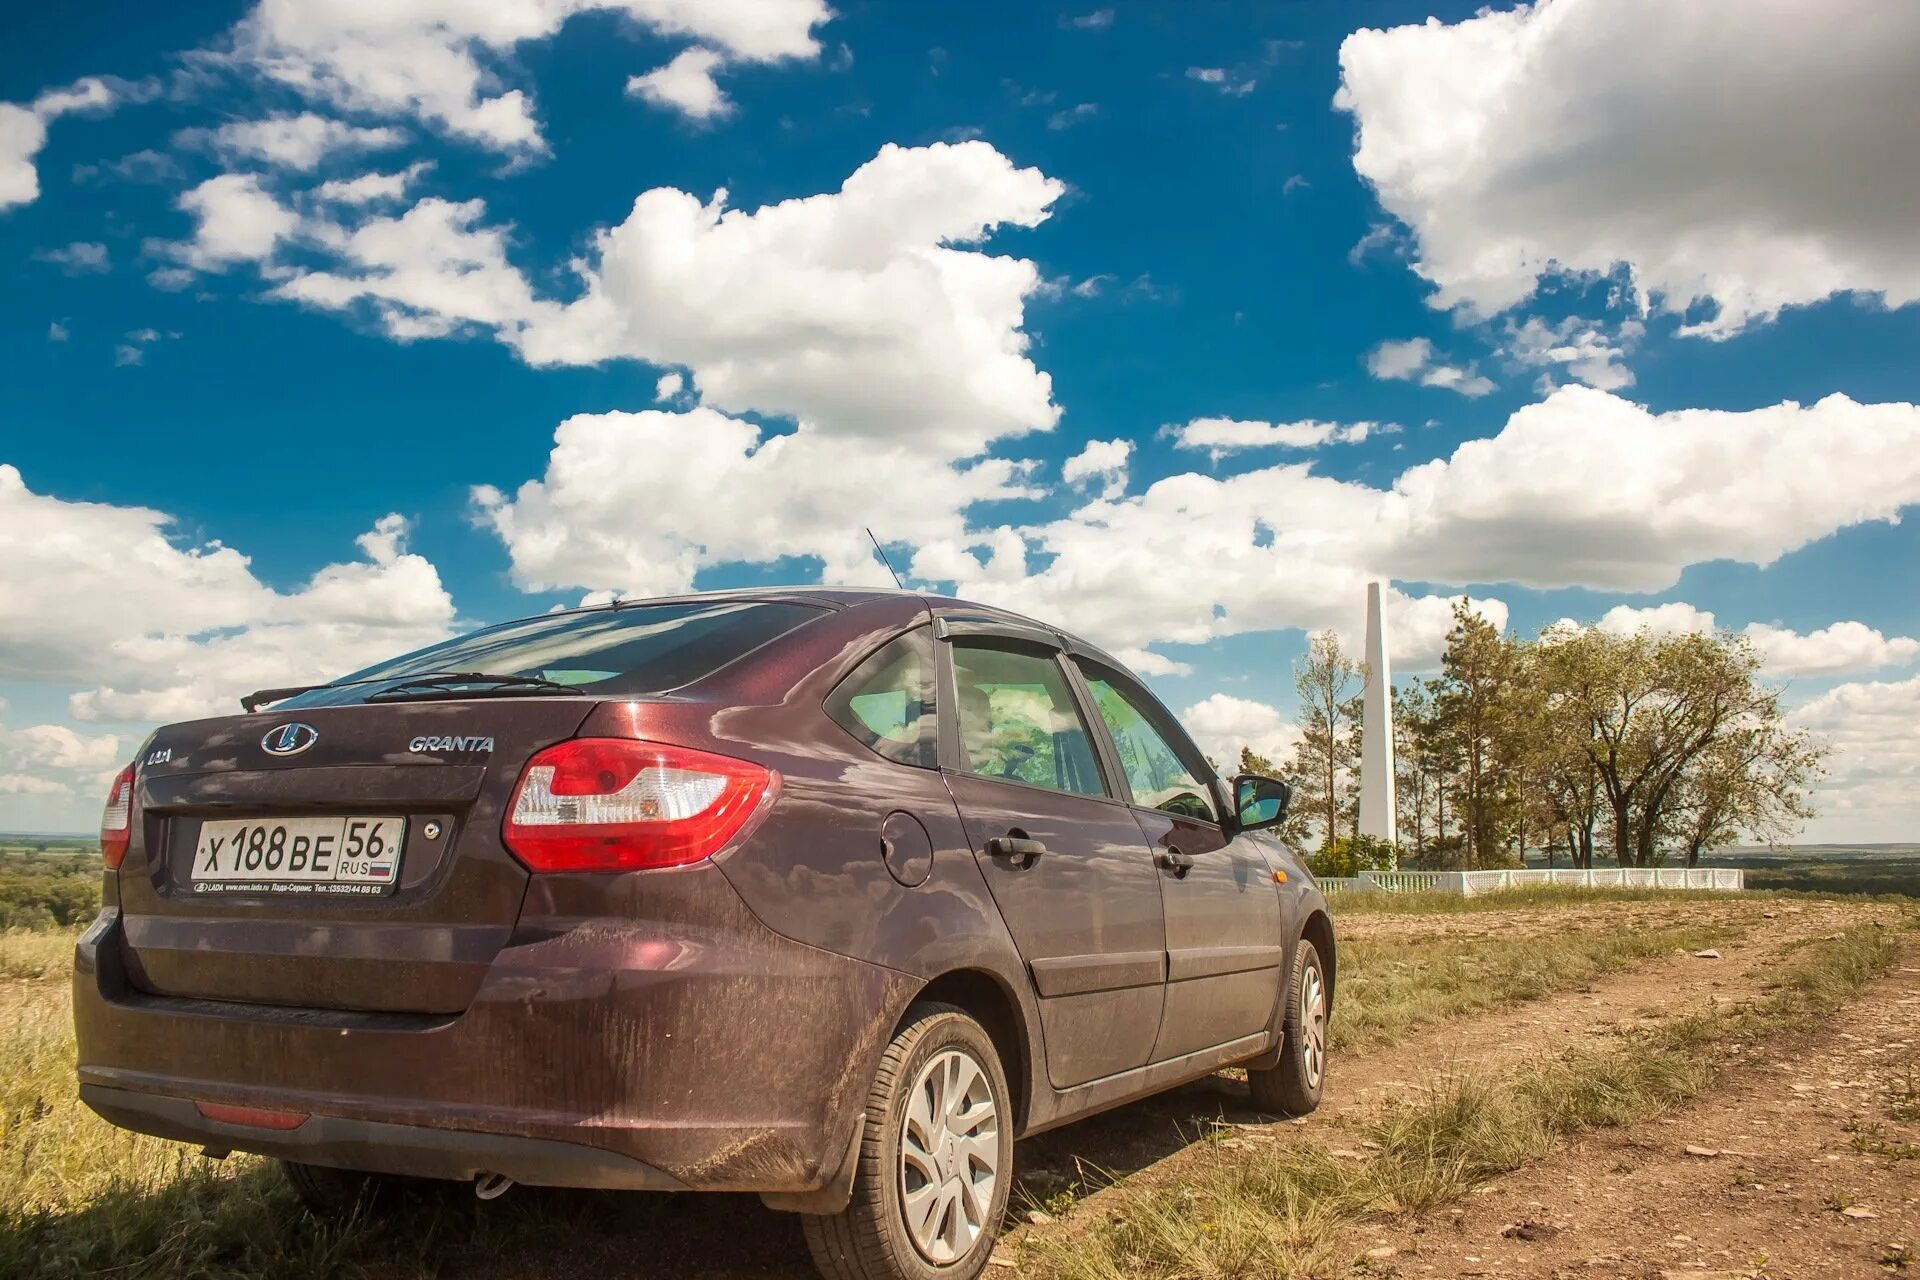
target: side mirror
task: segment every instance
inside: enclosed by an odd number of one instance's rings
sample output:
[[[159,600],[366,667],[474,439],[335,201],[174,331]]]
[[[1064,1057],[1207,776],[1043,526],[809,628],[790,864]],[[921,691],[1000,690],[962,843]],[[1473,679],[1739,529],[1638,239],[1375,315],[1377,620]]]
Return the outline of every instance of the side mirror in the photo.
[[[1291,797],[1291,787],[1286,781],[1252,774],[1241,774],[1234,778],[1232,784],[1238,830],[1247,831],[1276,827],[1286,819]]]

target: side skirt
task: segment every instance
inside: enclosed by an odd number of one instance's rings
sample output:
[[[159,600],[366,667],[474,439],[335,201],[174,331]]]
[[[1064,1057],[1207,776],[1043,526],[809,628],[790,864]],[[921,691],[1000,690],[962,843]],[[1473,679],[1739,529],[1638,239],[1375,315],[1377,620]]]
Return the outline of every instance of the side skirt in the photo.
[[[1027,1137],[1211,1074],[1219,1068],[1260,1056],[1274,1047],[1273,1031],[1264,1030],[1218,1046],[1111,1075],[1063,1090],[1044,1091],[1035,1097],[1026,1130],[1019,1136]]]

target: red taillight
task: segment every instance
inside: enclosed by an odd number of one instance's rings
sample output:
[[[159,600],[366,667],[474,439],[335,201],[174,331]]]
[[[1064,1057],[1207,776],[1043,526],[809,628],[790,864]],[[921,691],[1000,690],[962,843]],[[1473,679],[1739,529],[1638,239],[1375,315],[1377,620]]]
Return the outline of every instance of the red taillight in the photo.
[[[135,773],[135,767],[130,763],[115,778],[105,804],[101,821],[100,842],[103,859],[109,869],[118,869],[130,844],[132,796]]]
[[[584,871],[624,871],[688,865],[722,849],[776,791],[777,775],[757,764],[682,747],[634,740],[589,738],[566,741],[539,752],[528,762],[516,787],[502,833],[508,848],[535,872]]]

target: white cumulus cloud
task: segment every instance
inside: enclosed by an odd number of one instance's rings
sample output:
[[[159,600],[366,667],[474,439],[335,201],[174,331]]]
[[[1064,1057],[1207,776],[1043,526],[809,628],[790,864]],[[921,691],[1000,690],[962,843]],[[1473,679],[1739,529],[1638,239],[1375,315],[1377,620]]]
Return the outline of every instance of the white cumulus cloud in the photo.
[[[64,724],[38,724],[15,729],[0,723],[0,824],[12,830],[78,826],[86,820],[67,817],[68,812],[86,814],[88,801],[96,808],[104,803],[111,778],[128,762],[121,753],[132,746],[121,735],[84,733]],[[27,815],[37,813],[60,814],[59,819],[35,821]]]
[[[212,130],[187,130],[176,136],[177,145],[206,145],[231,164],[250,160],[297,171],[311,171],[332,153],[391,149],[408,141],[405,131],[390,126],[360,127],[309,112],[275,115],[256,120],[230,122]]]
[[[67,86],[46,90],[27,105],[0,102],[0,210],[34,201],[40,192],[35,159],[46,143],[48,122],[66,114],[108,110],[130,95],[139,96],[138,87],[104,77],[86,77]]]
[[[278,248],[300,230],[300,217],[264,189],[256,175],[227,173],[211,178],[180,194],[177,205],[192,216],[197,224],[191,240],[167,248],[179,259],[197,270],[219,271],[240,262],[267,263]]]
[[[732,113],[733,104],[715,80],[714,74],[724,63],[724,59],[711,49],[693,45],[675,56],[669,63],[648,73],[631,77],[627,83],[627,92],[660,106],[676,110],[693,120],[707,121]]]
[[[1116,498],[1125,491],[1129,464],[1134,446],[1129,439],[1090,440],[1083,449],[1062,464],[1061,480],[1068,485],[1085,485],[1098,482],[1103,498]]]
[[[1178,718],[1203,751],[1229,778],[1236,771],[1241,747],[1246,746],[1280,766],[1298,745],[1302,735],[1298,725],[1288,720],[1276,707],[1253,700],[1217,693],[1187,707]]]
[[[349,205],[362,205],[403,199],[422,175],[432,168],[432,161],[417,161],[400,171],[391,173],[371,172],[350,178],[330,180],[321,184],[314,192],[318,200]]]
[[[1614,635],[1629,636],[1642,632],[1658,637],[1713,631],[1716,627],[1715,615],[1685,602],[1671,602],[1653,606],[1641,607],[1618,605],[1609,609],[1595,624],[1600,630]],[[1561,625],[1579,625],[1566,618]]]
[[[1498,435],[1464,442],[1449,456],[1406,470],[1386,489],[1320,475],[1303,462],[1219,477],[1190,473],[1165,478],[1136,495],[1088,503],[1065,517],[1021,530],[1020,548],[999,545],[983,561],[978,539],[924,553],[926,566],[950,570],[960,593],[1063,622],[1111,648],[1165,641],[1198,643],[1223,635],[1288,627],[1334,627],[1354,633],[1365,582],[1377,579],[1452,585],[1513,583],[1539,588],[1583,587],[1630,592],[1664,591],[1688,565],[1721,558],[1760,565],[1854,523],[1892,519],[1920,499],[1920,408],[1907,404],[1862,405],[1837,395],[1806,407],[1792,402],[1746,412],[1683,410],[1659,414],[1607,393],[1570,385],[1512,415]],[[1423,661],[1444,633],[1445,603],[1433,603],[1398,628],[1395,651]]]
[[[1169,425],[1165,430],[1178,448],[1206,450],[1215,462],[1230,453],[1254,449],[1274,447],[1310,449],[1330,444],[1361,443],[1371,436],[1399,431],[1397,426],[1363,421],[1352,423],[1311,420],[1281,423],[1209,417],[1193,419],[1184,424]]]
[[[910,434],[945,457],[970,456],[995,439],[1054,425],[1050,379],[1028,359],[1023,305],[1044,284],[1034,263],[974,248],[1001,225],[1036,226],[1064,187],[1035,168],[1020,169],[986,142],[907,148],[887,145],[834,192],[747,210],[729,210],[722,191],[708,201],[669,187],[644,192],[624,222],[599,233],[581,271],[580,295],[565,303],[540,297],[509,257],[506,231],[485,224],[483,203],[424,199],[399,217],[375,218],[317,239],[337,245],[338,267],[298,274],[280,286],[279,295],[326,309],[370,304],[396,337],[433,336],[473,324],[492,330],[534,365],[589,364],[625,358],[684,368],[705,404],[724,411],[786,415],[837,433],[887,440]]]
[[[1616,336],[1609,336],[1601,326],[1571,317],[1552,325],[1538,317],[1530,317],[1522,323],[1507,325],[1508,353],[1521,364],[1546,368],[1550,379],[1554,371],[1562,371],[1574,379],[1602,390],[1616,390],[1632,385],[1635,376],[1622,362],[1629,344],[1638,338],[1644,326],[1638,321],[1624,322]]]
[[[1710,301],[1714,314],[1696,318],[1696,331],[1720,337],[1787,308],[1853,290],[1898,307],[1920,295],[1920,50],[1920,6],[1877,0],[1828,0],[1815,9],[1781,0],[1543,0],[1462,20],[1355,32],[1342,43],[1340,105],[1357,120],[1355,168],[1417,240],[1414,267],[1435,286],[1432,304],[1492,315],[1527,301],[1547,273],[1628,273],[1644,299],[1676,313]]]
[[[1920,654],[1920,640],[1902,636],[1889,637],[1859,621],[1841,621],[1805,634],[1766,623],[1750,623],[1742,631],[1762,653],[1769,672],[1779,676],[1827,676],[1859,673],[1913,662]]]
[[[560,424],[544,476],[521,484],[512,495],[481,485],[472,494],[477,515],[507,545],[515,582],[530,591],[574,586],[634,596],[686,591],[700,570],[724,563],[763,563],[787,556],[818,557],[825,582],[847,585],[892,585],[862,529],[870,527],[887,542],[923,543],[960,537],[967,506],[988,499],[1028,496],[1017,464],[988,458],[965,468],[905,441],[851,439],[810,428],[769,437],[753,424],[703,406],[685,410],[577,415]]]
[[[1920,791],[1920,736],[1913,731],[1920,718],[1920,675],[1902,681],[1843,683],[1789,713],[1792,724],[1817,734],[1832,752],[1827,761],[1829,776],[1813,795],[1821,830],[1830,830],[1850,840],[1911,842],[1914,830],[1914,795]]]
[[[507,62],[517,45],[550,37],[576,13],[599,12],[623,16],[661,36],[688,38],[733,60],[759,62],[817,57],[820,48],[811,31],[832,16],[824,0],[489,0],[467,3],[339,3],[335,0],[263,0],[232,32],[232,56],[312,100],[346,110],[417,119],[476,143],[502,151],[539,152],[546,148],[527,92],[501,86]]]
[[[1804,633],[1768,622],[1751,622],[1738,632],[1751,642],[1763,659],[1766,674],[1777,678],[1838,676],[1863,673],[1912,662],[1920,656],[1920,640],[1901,636],[1890,637],[1862,622],[1846,620]],[[1620,635],[1644,631],[1660,636],[1713,631],[1718,626],[1714,614],[1684,602],[1670,602],[1650,607],[1614,606],[1597,622],[1600,628]]]
[[[1451,390],[1472,398],[1485,395],[1495,390],[1495,384],[1470,364],[1463,366],[1449,363],[1438,357],[1430,340],[1425,338],[1384,341],[1369,352],[1366,363],[1370,374],[1380,379],[1416,381],[1423,385]]]
[[[432,564],[405,549],[406,521],[387,515],[358,540],[361,559],[324,566],[296,591],[279,591],[258,580],[244,554],[219,542],[184,546],[170,536],[171,518],[151,509],[69,501],[30,491],[16,468],[0,464],[0,613],[0,679],[89,686],[71,698],[71,712],[82,721],[145,722],[220,713],[253,688],[332,678],[361,665],[445,637],[453,621],[453,606]]]

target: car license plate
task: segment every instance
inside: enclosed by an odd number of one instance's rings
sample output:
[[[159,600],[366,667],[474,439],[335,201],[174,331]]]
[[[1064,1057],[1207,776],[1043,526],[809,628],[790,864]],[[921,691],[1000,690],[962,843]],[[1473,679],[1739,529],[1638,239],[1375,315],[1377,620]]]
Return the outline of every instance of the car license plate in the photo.
[[[405,818],[395,816],[353,816],[203,821],[198,832],[190,880],[195,892],[377,895],[391,892],[396,884],[405,835]]]

